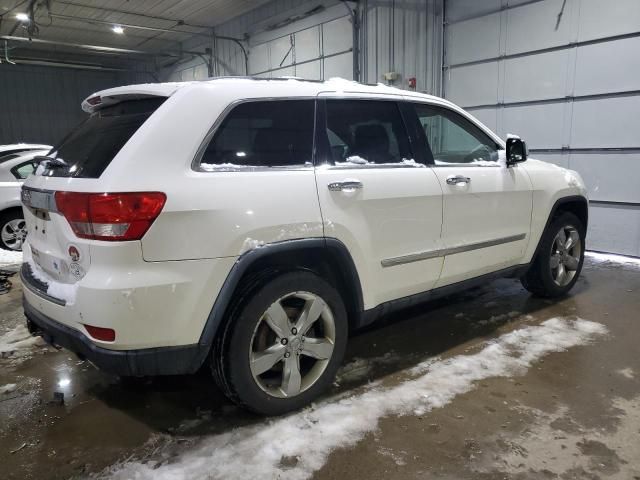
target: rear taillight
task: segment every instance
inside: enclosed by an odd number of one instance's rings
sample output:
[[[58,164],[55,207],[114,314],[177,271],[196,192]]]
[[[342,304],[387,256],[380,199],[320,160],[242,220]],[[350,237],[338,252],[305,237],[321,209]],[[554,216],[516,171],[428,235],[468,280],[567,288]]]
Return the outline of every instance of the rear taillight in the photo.
[[[142,238],[161,211],[166,201],[166,194],[159,192],[96,193],[64,192],[60,191],[55,194],[56,203],[58,211],[63,214],[78,237],[97,240],[115,241],[138,240]]]

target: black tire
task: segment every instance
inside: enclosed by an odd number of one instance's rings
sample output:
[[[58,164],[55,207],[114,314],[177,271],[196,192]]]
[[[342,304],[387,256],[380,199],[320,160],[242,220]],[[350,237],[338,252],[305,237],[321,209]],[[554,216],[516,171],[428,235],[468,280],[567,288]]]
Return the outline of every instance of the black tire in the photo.
[[[529,270],[521,279],[522,285],[529,291],[537,296],[550,298],[563,296],[568,293],[578,280],[584,260],[586,230],[579,218],[570,212],[564,212],[555,217],[543,234],[539,246],[537,254]],[[551,263],[555,239],[560,230],[567,227],[571,227],[577,231],[580,241],[580,251],[578,264],[570,281],[564,285],[560,285],[555,281]]]
[[[10,251],[21,251],[22,247],[16,249],[6,242],[2,234],[5,230],[6,226],[11,222],[17,220],[23,220],[24,218],[21,209],[12,209],[4,212],[0,213],[0,248]]]
[[[211,365],[214,378],[227,397],[239,405],[257,413],[267,415],[279,415],[307,405],[330,386],[343,359],[348,337],[348,321],[345,306],[338,292],[323,278],[309,271],[296,271],[287,273],[282,273],[247,290],[238,298],[223,331],[218,334],[211,354]],[[308,292],[321,298],[330,310],[335,328],[335,336],[332,353],[322,372],[314,383],[294,396],[283,398],[278,398],[266,392],[252,375],[249,357],[253,348],[254,335],[263,315],[269,307],[284,296],[295,292]]]

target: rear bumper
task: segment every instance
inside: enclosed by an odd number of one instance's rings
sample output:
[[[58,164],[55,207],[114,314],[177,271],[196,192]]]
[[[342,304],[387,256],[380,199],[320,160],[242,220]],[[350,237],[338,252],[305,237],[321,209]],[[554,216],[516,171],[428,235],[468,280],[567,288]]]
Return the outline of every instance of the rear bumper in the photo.
[[[29,329],[33,333],[39,333],[47,343],[65,348],[90,361],[102,370],[118,375],[129,376],[177,375],[195,373],[202,364],[208,352],[208,348],[197,344],[184,346],[151,348],[134,350],[111,350],[97,346],[86,336],[81,332],[58,322],[48,317],[35,309],[23,297],[23,306]]]

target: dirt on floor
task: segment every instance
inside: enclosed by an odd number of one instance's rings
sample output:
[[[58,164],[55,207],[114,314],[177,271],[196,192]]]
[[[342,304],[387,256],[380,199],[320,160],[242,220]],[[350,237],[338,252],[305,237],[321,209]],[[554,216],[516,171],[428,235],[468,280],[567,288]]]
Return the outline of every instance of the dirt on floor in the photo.
[[[308,410],[276,419],[264,419],[236,408],[216,389],[206,370],[192,376],[145,379],[130,384],[100,371],[66,351],[55,349],[27,336],[23,328],[20,281],[14,277],[11,293],[0,296],[0,472],[4,479],[61,479],[90,476],[122,478],[312,478],[321,479],[361,478],[372,479],[609,479],[640,480],[640,264],[626,264],[587,258],[583,274],[570,296],[554,301],[534,298],[515,280],[503,280],[396,314],[350,340],[346,361],[331,392]],[[580,317],[593,332],[579,337],[571,330]],[[330,414],[351,411],[352,424]],[[307,454],[288,455],[302,445],[309,449]],[[446,371],[454,372],[448,384],[439,375]],[[608,332],[593,329],[592,321],[603,325]],[[545,349],[547,339],[558,344]],[[522,348],[511,344],[521,338]],[[496,361],[509,366],[500,370]]]

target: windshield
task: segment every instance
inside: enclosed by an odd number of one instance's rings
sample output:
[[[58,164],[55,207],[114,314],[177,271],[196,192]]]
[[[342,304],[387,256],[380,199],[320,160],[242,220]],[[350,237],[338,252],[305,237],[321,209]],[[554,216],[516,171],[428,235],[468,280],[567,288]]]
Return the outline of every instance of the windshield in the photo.
[[[142,100],[134,100],[126,101],[101,109],[94,113],[77,127],[58,145],[53,149],[49,156],[60,161],[52,163],[44,172],[46,176],[62,177],[99,178],[111,161],[133,135],[151,115],[167,98],[162,97]]]

